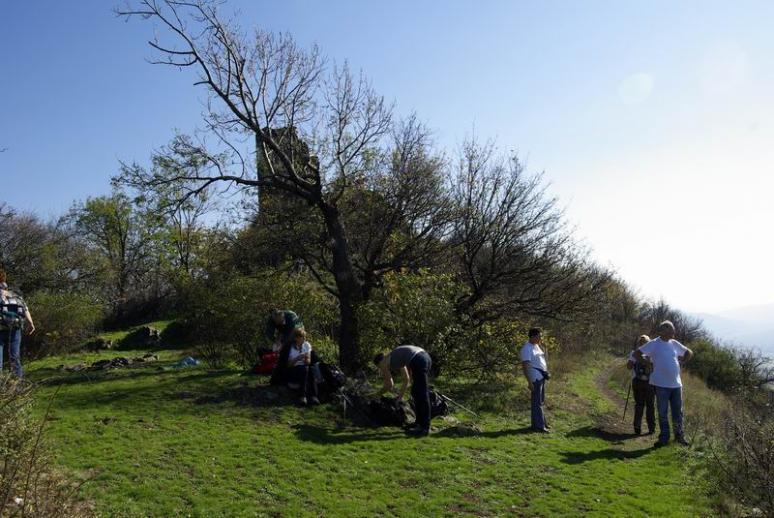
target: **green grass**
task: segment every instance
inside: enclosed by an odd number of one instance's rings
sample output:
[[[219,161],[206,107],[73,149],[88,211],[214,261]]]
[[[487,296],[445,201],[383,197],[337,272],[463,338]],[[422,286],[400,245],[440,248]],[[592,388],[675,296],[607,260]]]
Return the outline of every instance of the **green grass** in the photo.
[[[446,421],[434,420],[434,433],[426,439],[407,438],[398,428],[364,429],[352,426],[332,404],[308,409],[255,403],[250,394],[267,379],[240,376],[235,370],[211,371],[201,367],[177,370],[167,368],[184,353],[166,350],[157,365],[95,373],[64,373],[52,367],[117,355],[111,351],[48,359],[29,365],[29,378],[48,381],[37,389],[42,402],[52,402],[47,438],[57,453],[59,466],[79,478],[91,478],[84,488],[83,497],[94,502],[98,513],[105,516],[422,516],[467,515],[484,516],[704,516],[712,514],[711,501],[692,466],[692,451],[675,447],[653,450],[650,438],[630,438],[605,423],[611,412],[621,412],[621,402],[600,391],[610,359],[599,359],[573,375],[550,381],[547,397],[548,415],[555,432],[546,436],[527,433],[529,414],[524,381],[481,386],[447,385],[448,394],[484,412],[478,436],[460,437]],[[138,355],[145,351],[121,351],[122,356]]]

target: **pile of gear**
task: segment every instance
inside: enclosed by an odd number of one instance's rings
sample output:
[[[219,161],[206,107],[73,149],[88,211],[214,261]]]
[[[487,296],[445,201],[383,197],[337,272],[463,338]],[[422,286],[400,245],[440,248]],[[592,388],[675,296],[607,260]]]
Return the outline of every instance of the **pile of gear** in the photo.
[[[70,372],[76,372],[86,370],[105,370],[122,368],[141,363],[153,362],[158,360],[158,356],[152,353],[148,353],[141,357],[130,358],[122,357],[117,357],[110,359],[97,360],[87,367],[85,363],[81,363],[76,365],[70,366],[60,365],[58,369]]]

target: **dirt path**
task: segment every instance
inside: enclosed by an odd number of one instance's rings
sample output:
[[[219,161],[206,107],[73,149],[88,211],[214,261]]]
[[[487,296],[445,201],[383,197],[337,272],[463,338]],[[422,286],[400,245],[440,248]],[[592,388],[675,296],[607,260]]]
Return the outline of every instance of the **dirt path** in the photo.
[[[625,417],[622,419],[626,400],[608,386],[611,375],[610,368],[602,370],[595,380],[598,390],[615,405],[616,411],[605,414],[599,417],[595,431],[602,438],[620,446],[625,450],[642,448],[644,444],[655,440],[653,436],[645,435],[636,436],[633,432],[632,424],[634,408],[634,399],[631,395]]]

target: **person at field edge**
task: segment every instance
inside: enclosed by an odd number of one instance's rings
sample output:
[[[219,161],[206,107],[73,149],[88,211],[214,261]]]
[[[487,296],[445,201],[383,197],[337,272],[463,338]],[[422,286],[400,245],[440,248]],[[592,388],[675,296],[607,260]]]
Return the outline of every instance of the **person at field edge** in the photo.
[[[546,423],[544,411],[545,393],[545,384],[549,377],[548,369],[544,351],[540,348],[541,338],[541,328],[531,328],[528,333],[528,340],[521,348],[520,355],[523,373],[528,383],[531,393],[531,429],[536,432],[543,433],[549,433],[549,428]]]
[[[312,345],[306,340],[307,336],[304,328],[297,328],[293,331],[294,343],[289,346],[288,358],[286,365],[288,372],[287,376],[289,380],[299,385],[302,395],[299,402],[304,406],[308,403],[315,404],[319,404],[316,380],[310,368],[312,357]]]
[[[674,428],[675,440],[682,445],[689,445],[684,436],[683,423],[682,384],[680,373],[681,367],[691,360],[693,352],[675,339],[675,327],[671,321],[666,320],[660,324],[658,330],[659,336],[640,347],[634,352],[635,360],[642,361],[646,355],[654,366],[649,382],[655,389],[659,419],[660,434],[655,446],[659,447],[667,444],[670,436],[669,417],[668,413],[671,407],[672,423]]]
[[[13,372],[20,379],[24,376],[21,362],[21,337],[26,323],[26,331],[28,335],[34,334],[35,328],[30,310],[20,295],[8,287],[5,269],[0,268],[0,371],[2,371],[3,363],[3,353],[5,346],[9,347],[9,358]]]
[[[640,436],[643,416],[644,413],[646,421],[649,435],[655,433],[655,391],[652,385],[650,385],[650,374],[652,370],[652,365],[646,356],[643,361],[638,361],[634,355],[635,350],[650,341],[649,335],[641,335],[636,341],[634,349],[630,354],[627,363],[627,369],[632,371],[631,389],[634,396],[635,405],[633,425],[634,433]]]
[[[411,393],[416,411],[416,422],[414,426],[408,429],[408,433],[419,436],[428,436],[430,428],[430,402],[428,378],[432,363],[430,355],[422,348],[412,345],[400,345],[387,354],[381,353],[374,357],[374,364],[378,367],[383,380],[383,385],[378,394],[395,391],[392,372],[399,372],[402,382],[397,398],[402,401],[410,382],[411,384]]]

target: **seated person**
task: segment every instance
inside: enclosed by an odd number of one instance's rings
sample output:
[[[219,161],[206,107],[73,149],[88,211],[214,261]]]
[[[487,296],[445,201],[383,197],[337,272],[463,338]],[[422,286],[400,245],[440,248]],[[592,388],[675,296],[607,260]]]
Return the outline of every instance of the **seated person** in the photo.
[[[302,395],[299,402],[304,406],[308,402],[312,404],[319,404],[316,381],[313,373],[310,368],[312,357],[312,346],[306,339],[306,331],[302,328],[298,328],[293,331],[294,341],[288,349],[288,358],[286,364],[286,375],[288,380],[299,385]]]

